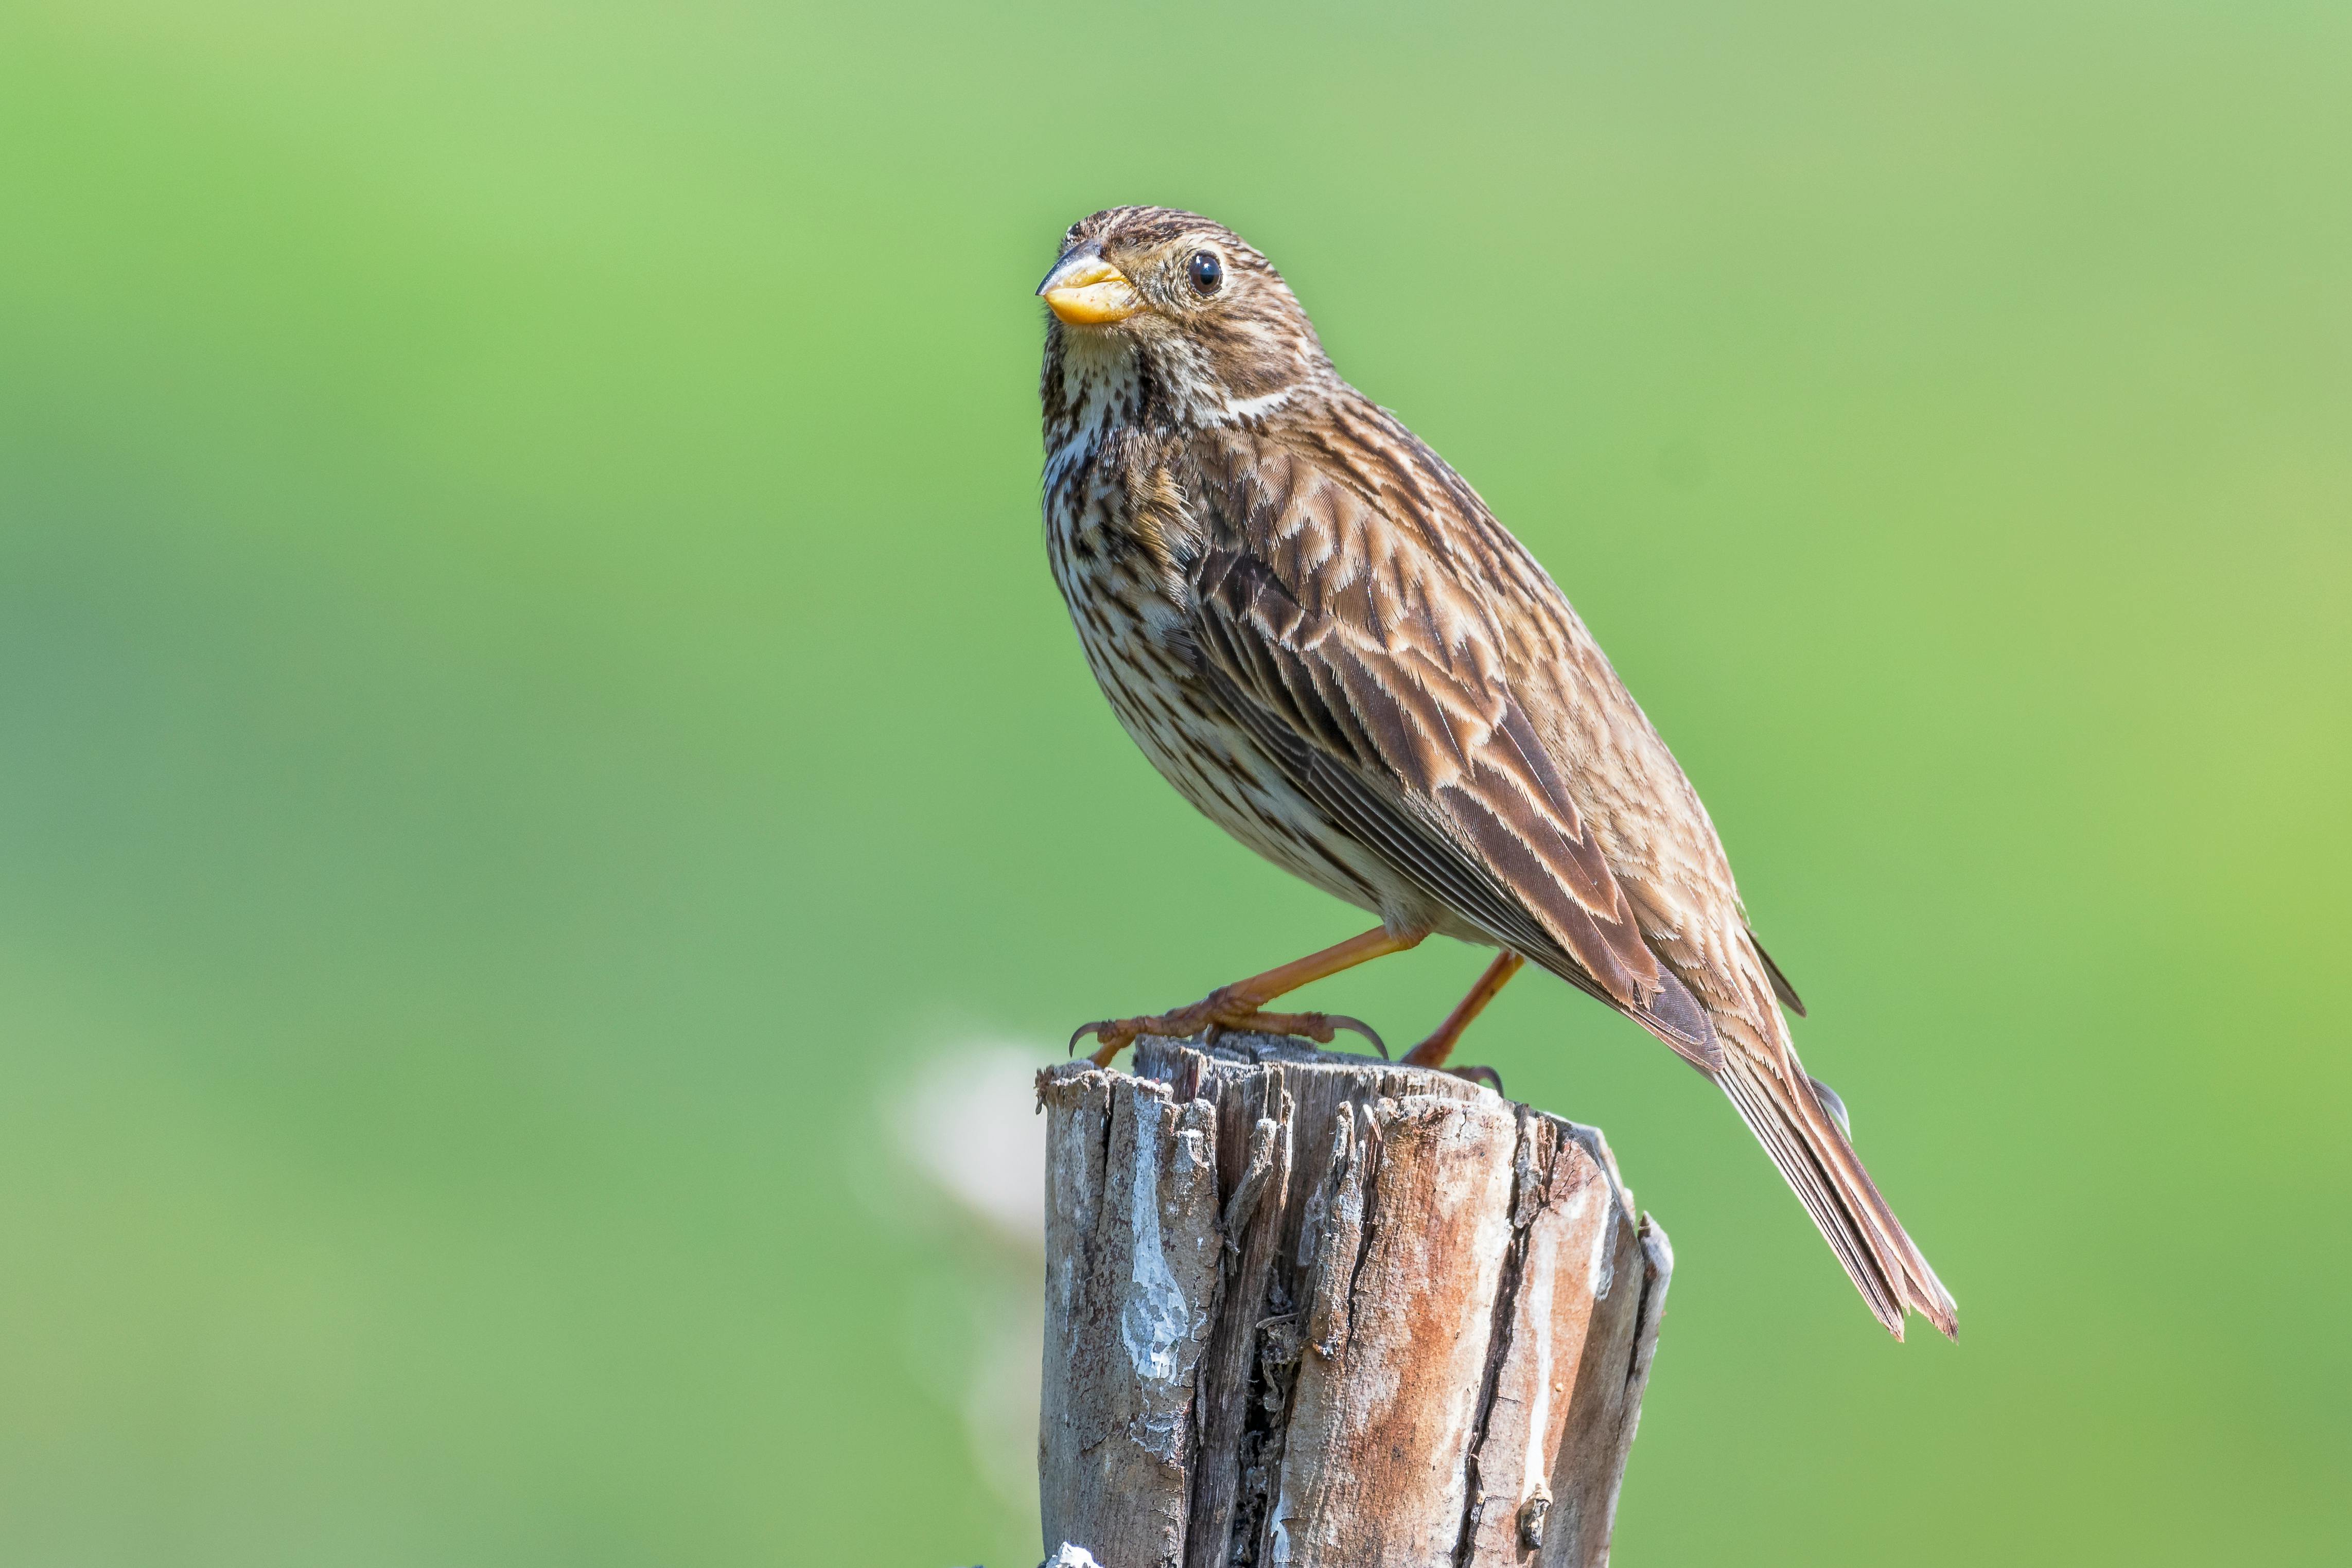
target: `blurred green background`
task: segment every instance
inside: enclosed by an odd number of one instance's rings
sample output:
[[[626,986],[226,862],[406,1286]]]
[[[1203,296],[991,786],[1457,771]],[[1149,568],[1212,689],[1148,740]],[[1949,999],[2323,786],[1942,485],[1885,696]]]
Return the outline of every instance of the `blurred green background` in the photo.
[[[1561,580],[1708,799],[1760,929],[1814,1009],[1800,1044],[1853,1107],[1863,1151],[1962,1303],[1961,1344],[1882,1335],[1726,1104],[1642,1035],[1547,979],[1515,986],[1473,1039],[1517,1094],[1603,1126],[1682,1260],[1618,1531],[1623,1563],[2345,1562],[2352,1551],[2347,887],[2352,853],[2352,12],[2338,4],[1762,4],[1491,7],[933,7],[21,0],[0,23],[0,1562],[26,1565],[1034,1563],[1034,1503],[995,1483],[969,1405],[1034,1286],[1018,1248],[987,1239],[894,1153],[908,1084],[990,1040],[1045,1062],[1077,1019],[1178,1002],[1362,924],[1227,842],[1150,773],[1091,685],[1041,556],[1033,287],[1069,221],[1120,201],[1192,205],[1237,227],[1286,270],[1344,371],[1459,465]],[[1433,946],[1309,993],[1414,1039],[1476,973],[1480,954]]]

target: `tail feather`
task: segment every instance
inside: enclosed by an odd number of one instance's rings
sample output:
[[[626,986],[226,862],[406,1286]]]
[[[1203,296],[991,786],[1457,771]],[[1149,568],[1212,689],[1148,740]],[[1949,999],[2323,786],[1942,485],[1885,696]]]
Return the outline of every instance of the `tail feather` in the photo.
[[[1840,1124],[1821,1101],[1801,1069],[1782,1077],[1748,1051],[1727,1051],[1725,1068],[1716,1079],[1804,1205],[1873,1312],[1898,1340],[1903,1337],[1906,1309],[1918,1311],[1948,1337],[1957,1338],[1956,1305],[1876,1188]]]

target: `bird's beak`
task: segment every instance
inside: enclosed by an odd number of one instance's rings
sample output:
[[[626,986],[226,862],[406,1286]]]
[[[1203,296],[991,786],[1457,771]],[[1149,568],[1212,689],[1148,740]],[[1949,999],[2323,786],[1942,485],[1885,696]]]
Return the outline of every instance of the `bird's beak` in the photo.
[[[1063,258],[1047,275],[1036,290],[1061,322],[1072,325],[1105,325],[1123,320],[1143,309],[1142,299],[1124,275],[1097,253],[1083,249]]]

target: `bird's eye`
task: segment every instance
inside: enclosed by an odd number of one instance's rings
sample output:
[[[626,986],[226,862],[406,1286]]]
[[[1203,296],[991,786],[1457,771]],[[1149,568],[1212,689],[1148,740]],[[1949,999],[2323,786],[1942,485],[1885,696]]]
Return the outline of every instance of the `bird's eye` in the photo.
[[[1195,290],[1204,296],[1213,294],[1221,285],[1223,275],[1222,263],[1214,254],[1201,250],[1191,256],[1187,265],[1189,277]]]

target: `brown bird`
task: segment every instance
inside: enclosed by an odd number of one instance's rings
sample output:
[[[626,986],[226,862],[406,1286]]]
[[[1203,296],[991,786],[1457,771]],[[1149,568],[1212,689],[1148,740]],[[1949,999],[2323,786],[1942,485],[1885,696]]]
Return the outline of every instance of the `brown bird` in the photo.
[[[1803,1007],[1748,927],[1732,873],[1707,814],[1676,762],[1552,580],[1453,469],[1392,416],[1339,378],[1293,293],[1262,255],[1221,226],[1180,210],[1122,206],[1073,225],[1038,292],[1050,308],[1042,378],[1047,554],[1091,666],[1122,724],[1160,772],[1215,823],[1276,864],[1379,917],[1374,930],[1161,1015],[1091,1024],[1103,1062],[1138,1035],[1248,1028],[1329,1039],[1356,1019],[1259,1010],[1286,991],[1439,934],[1502,950],[1475,989],[1407,1061],[1442,1066],[1460,1032],[1525,960],[1536,963],[1642,1025],[1723,1089],[1801,1198],[1881,1323],[1901,1338],[1906,1308],[1955,1334],[1955,1306],[1853,1153],[1843,1104],[1801,1068],[1778,1003]]]

